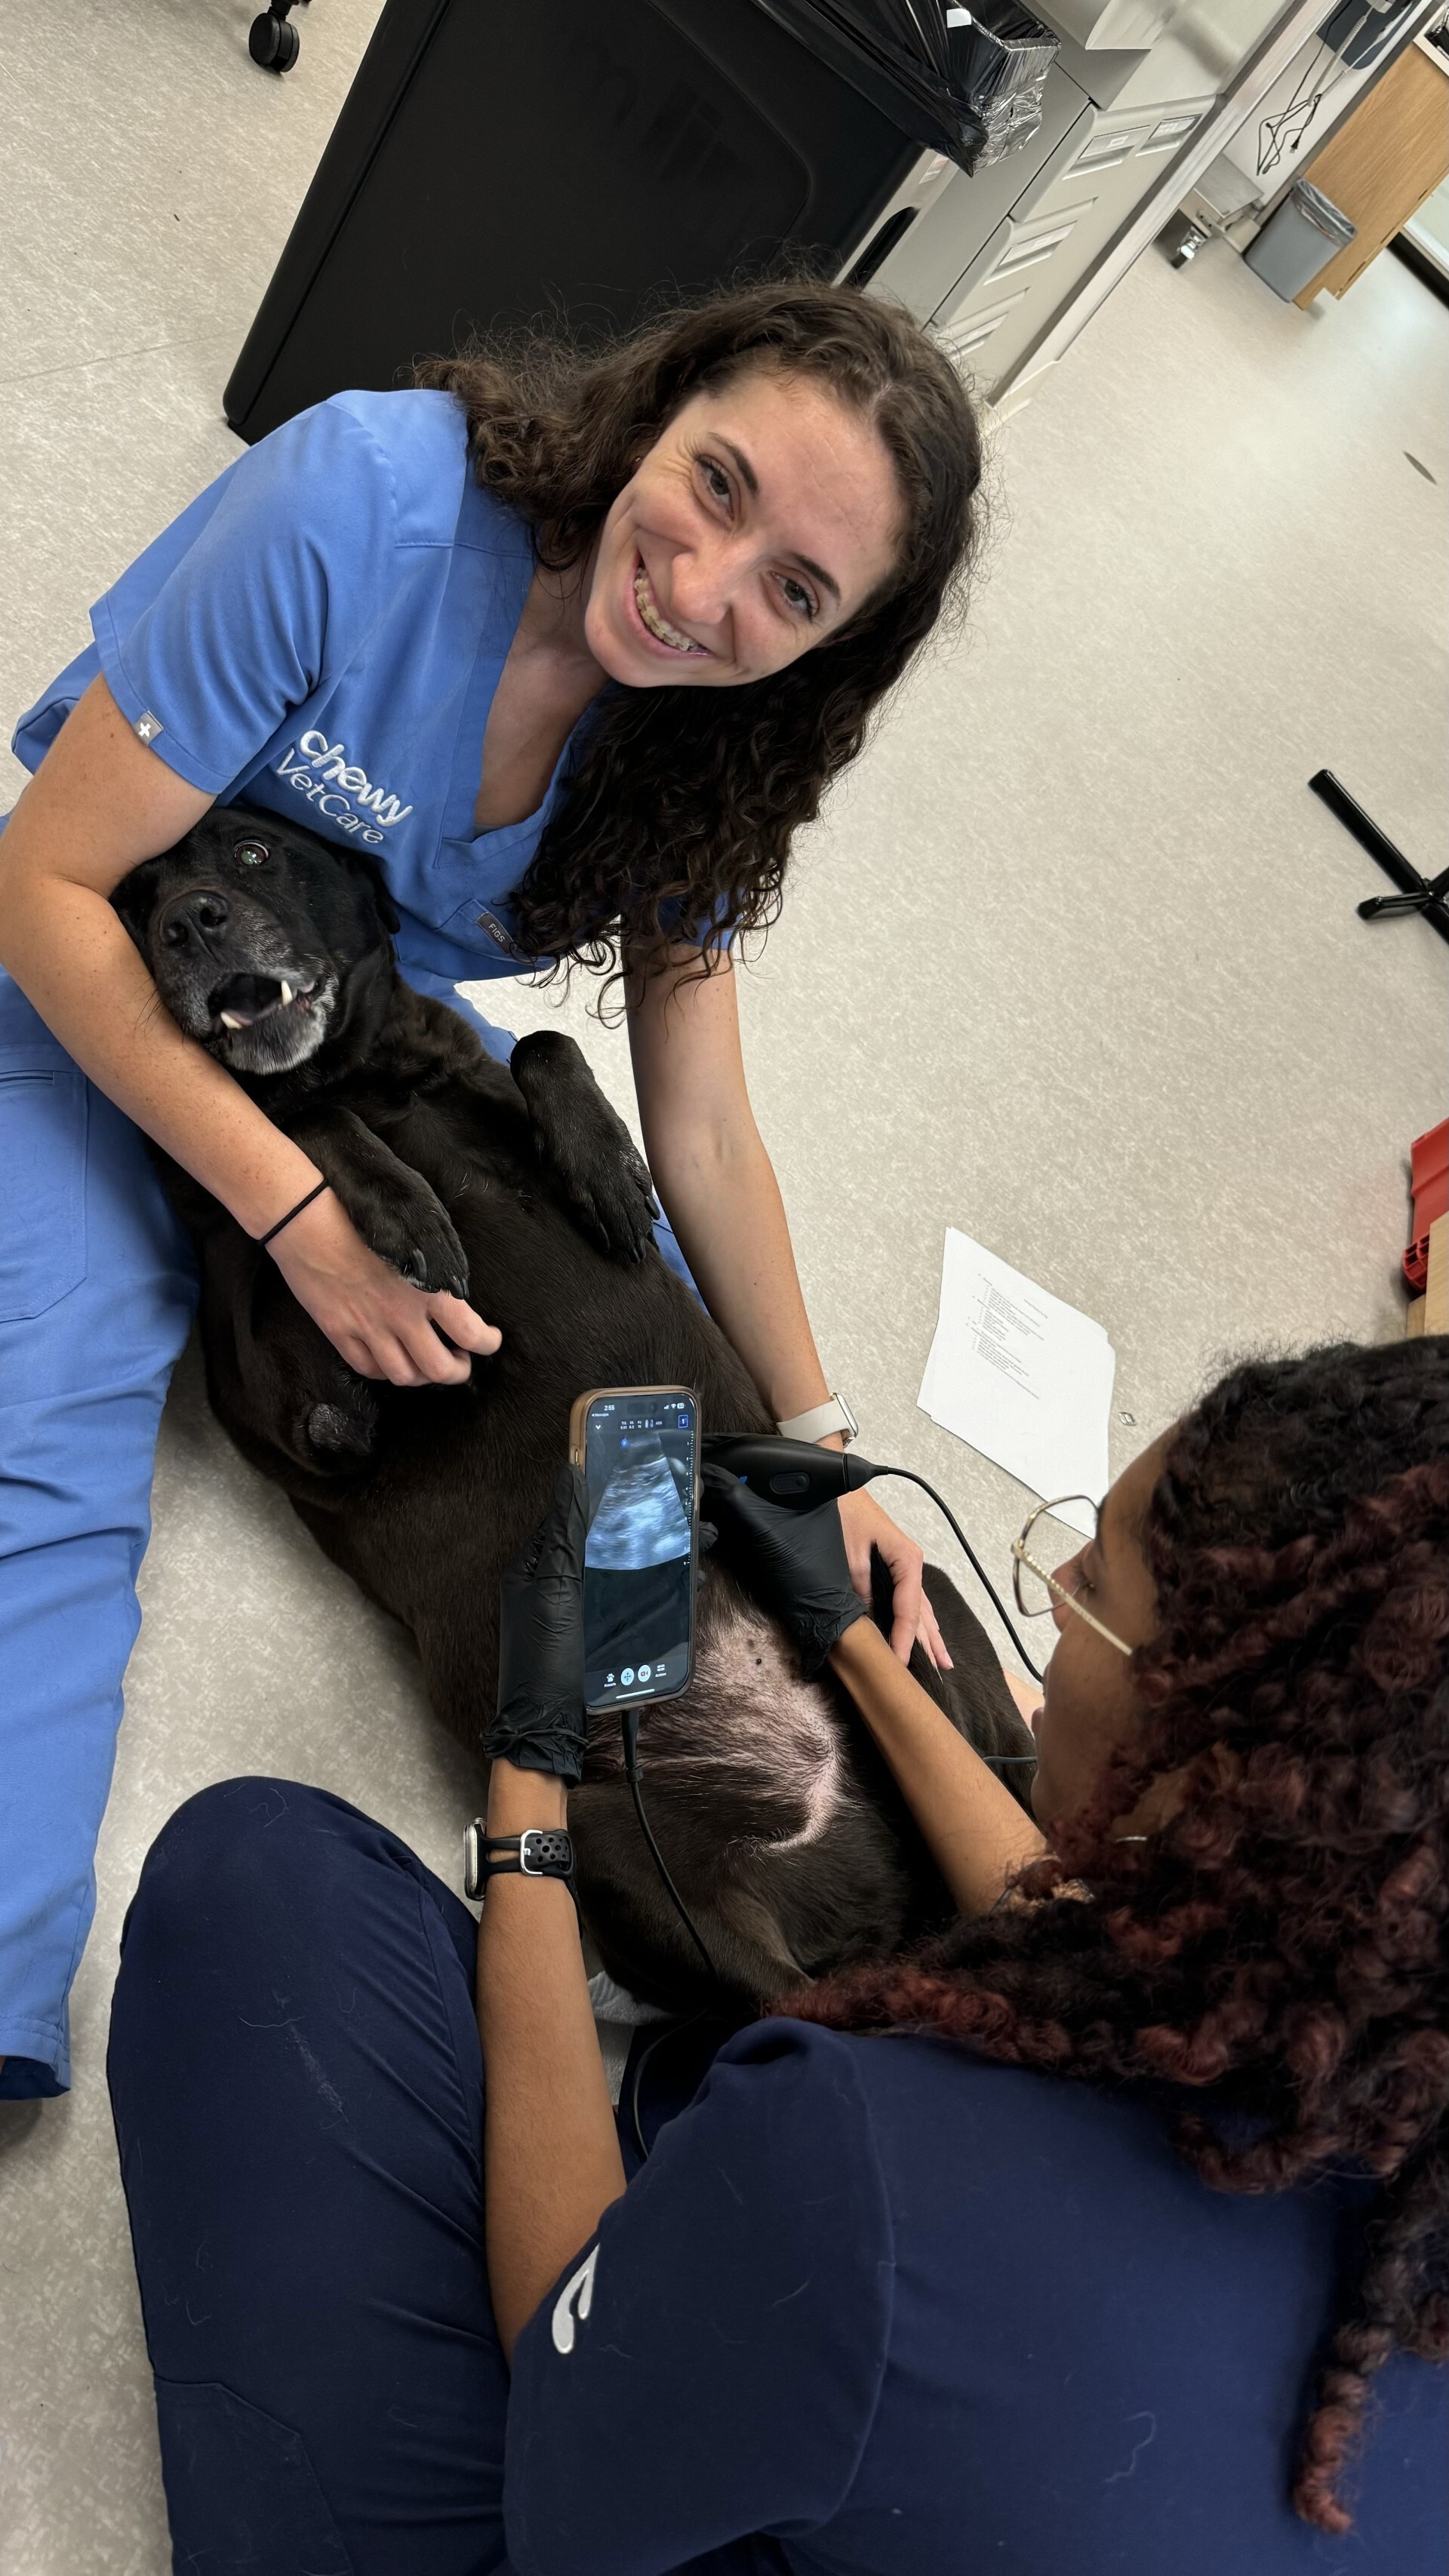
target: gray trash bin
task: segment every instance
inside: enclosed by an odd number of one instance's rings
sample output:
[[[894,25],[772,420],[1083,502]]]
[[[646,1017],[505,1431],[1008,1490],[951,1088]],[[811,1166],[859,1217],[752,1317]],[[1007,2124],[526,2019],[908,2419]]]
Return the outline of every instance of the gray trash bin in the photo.
[[[1343,247],[1355,240],[1357,228],[1329,199],[1305,180],[1299,180],[1245,253],[1246,263],[1284,300],[1294,299]]]

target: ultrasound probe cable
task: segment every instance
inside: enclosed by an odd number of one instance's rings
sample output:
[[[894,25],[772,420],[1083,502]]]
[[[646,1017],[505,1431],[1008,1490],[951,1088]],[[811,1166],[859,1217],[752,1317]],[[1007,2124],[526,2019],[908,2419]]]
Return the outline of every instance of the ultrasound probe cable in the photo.
[[[668,1870],[646,1815],[640,1787],[640,1766],[638,1758],[638,1734],[642,1709],[632,1705],[622,1711],[622,1732],[625,1772],[640,1828],[660,1879],[710,1977],[717,1983],[721,1982],[717,1968]]]

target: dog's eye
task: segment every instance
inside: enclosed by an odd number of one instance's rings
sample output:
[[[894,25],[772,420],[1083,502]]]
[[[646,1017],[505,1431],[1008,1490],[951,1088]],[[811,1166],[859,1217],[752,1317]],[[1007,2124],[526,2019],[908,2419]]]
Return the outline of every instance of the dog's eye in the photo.
[[[268,846],[255,839],[242,839],[235,844],[233,854],[238,863],[245,866],[258,866],[266,863],[270,855]]]

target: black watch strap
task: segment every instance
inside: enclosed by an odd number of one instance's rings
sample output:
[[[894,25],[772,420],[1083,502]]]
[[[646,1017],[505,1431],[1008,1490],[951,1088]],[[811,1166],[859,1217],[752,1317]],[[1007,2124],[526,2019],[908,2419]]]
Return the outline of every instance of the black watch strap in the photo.
[[[520,1834],[490,1837],[482,1820],[477,1820],[465,1830],[464,1894],[473,1899],[483,1897],[488,1879],[501,1873],[562,1880],[574,1894],[574,1850],[571,1837],[565,1829],[529,1829]]]

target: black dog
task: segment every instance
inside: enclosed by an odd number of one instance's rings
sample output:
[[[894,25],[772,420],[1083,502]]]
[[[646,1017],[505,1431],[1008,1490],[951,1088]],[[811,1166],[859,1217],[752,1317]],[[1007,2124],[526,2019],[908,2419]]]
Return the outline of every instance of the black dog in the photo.
[[[461,1016],[399,981],[387,932],[397,926],[367,862],[268,816],[217,807],[176,849],[133,870],[113,899],[172,1013],[312,1156],[369,1246],[421,1288],[471,1292],[504,1341],[463,1388],[402,1392],[358,1378],[292,1298],[275,1265],[212,1198],[169,1162],[166,1179],[199,1251],[203,1337],[212,1405],[248,1459],[283,1485],[326,1552],[415,1633],[434,1710],[467,1745],[479,1746],[495,1693],[498,1576],[540,1518],[563,1455],[571,1400],[590,1385],[684,1382],[698,1390],[704,1429],[769,1431],[768,1414],[735,1352],[653,1247],[650,1177],[571,1039],[543,1033],[520,1042],[507,1072],[488,1058]],[[948,1917],[948,1897],[882,1763],[830,1678],[807,1684],[783,1635],[708,1558],[698,1604],[695,1675],[686,1693],[649,1710],[641,1736],[650,1819],[673,1875],[736,2002],[748,2007],[829,1966],[882,1953]],[[610,1973],[643,1998],[674,2008],[702,2001],[702,1972],[653,1870],[630,1806],[613,1720],[593,1721],[584,1786],[570,1800],[584,1915]],[[1033,1748],[983,1631],[944,1576],[928,1568],[929,1592],[956,1665],[943,1677],[916,1654],[916,1674],[980,1751],[1022,1757]]]

